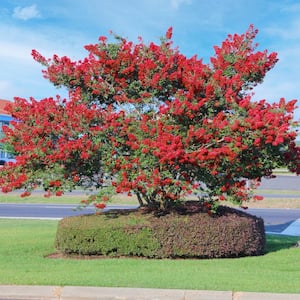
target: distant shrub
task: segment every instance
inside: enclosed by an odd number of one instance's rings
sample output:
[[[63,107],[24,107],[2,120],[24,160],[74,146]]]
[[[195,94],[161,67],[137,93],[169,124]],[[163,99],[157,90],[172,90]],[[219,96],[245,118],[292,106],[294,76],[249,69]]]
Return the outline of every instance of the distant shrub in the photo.
[[[99,215],[87,215],[65,218],[59,222],[56,238],[56,248],[65,254],[117,256],[138,256],[150,258],[223,258],[262,255],[265,249],[265,237],[263,220],[240,211],[230,208],[220,206],[216,215],[210,216],[202,210],[202,206],[195,203],[188,203],[184,210],[174,211],[159,216],[153,213],[139,210],[125,212],[121,211],[110,212]]]

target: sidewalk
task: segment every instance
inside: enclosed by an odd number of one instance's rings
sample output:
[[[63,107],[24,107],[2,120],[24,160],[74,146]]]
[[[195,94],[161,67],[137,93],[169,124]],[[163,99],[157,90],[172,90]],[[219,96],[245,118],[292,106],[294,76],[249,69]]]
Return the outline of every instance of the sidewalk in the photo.
[[[68,286],[64,287],[46,286],[0,286],[0,300],[262,300],[300,300],[300,294],[283,294],[261,293],[240,292],[222,291],[202,291],[192,290],[154,289],[132,288],[109,288],[87,287],[74,287]]]

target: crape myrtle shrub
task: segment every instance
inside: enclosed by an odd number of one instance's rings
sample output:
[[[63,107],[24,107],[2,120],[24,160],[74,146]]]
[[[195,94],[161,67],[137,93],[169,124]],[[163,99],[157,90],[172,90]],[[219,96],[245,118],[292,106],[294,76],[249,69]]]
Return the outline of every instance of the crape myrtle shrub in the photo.
[[[105,37],[99,37],[99,43],[85,46],[88,54],[83,60],[73,61],[66,56],[47,59],[33,49],[33,58],[44,66],[44,76],[56,86],[68,88],[69,99],[47,98],[42,100],[15,98],[14,102],[8,109],[15,119],[9,127],[4,128],[6,137],[4,141],[12,146],[17,155],[15,163],[10,163],[1,169],[0,184],[3,192],[24,188],[23,196],[28,196],[34,188],[44,186],[46,198],[54,194],[58,196],[78,186],[95,191],[82,201],[84,205],[93,204],[98,209],[103,209],[113,193],[135,194],[141,206],[145,205],[154,209],[168,209],[186,196],[195,192],[213,213],[221,201],[226,199],[241,204],[252,197],[251,188],[256,186],[262,177],[271,176],[274,167],[286,165],[292,172],[299,173],[300,150],[295,143],[297,133],[292,127],[297,125],[293,118],[296,100],[286,101],[282,97],[278,103],[269,104],[266,100],[251,101],[253,87],[262,82],[265,75],[277,62],[277,54],[258,50],[254,41],[257,31],[251,25],[245,34],[229,35],[220,46],[214,46],[215,53],[207,64],[195,56],[188,58],[172,45],[172,27],[158,45],[150,41],[147,45],[140,38],[137,44],[117,36],[114,44]],[[254,196],[258,201],[262,197]]]
[[[219,206],[214,217],[209,216],[198,202],[189,202],[185,205],[186,211],[172,211],[168,214],[160,215],[152,213],[144,213],[140,210],[124,212],[109,212],[98,215],[89,215],[70,217],[61,220],[58,226],[55,245],[58,251],[68,255],[110,256],[114,257],[125,256],[137,256],[151,258],[221,258],[260,255],[264,253],[265,245],[265,238],[263,220],[237,210],[223,206]]]

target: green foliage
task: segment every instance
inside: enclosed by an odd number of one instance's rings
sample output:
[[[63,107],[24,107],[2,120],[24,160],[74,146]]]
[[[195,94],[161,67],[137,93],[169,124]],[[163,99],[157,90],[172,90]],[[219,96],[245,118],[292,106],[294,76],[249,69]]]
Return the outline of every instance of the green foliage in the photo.
[[[56,249],[67,254],[118,256],[139,256],[151,258],[207,258],[238,257],[256,255],[262,255],[265,250],[265,238],[263,220],[233,209],[220,206],[215,216],[210,216],[198,202],[188,202],[184,210],[174,211],[164,215],[159,215],[151,213],[144,213],[139,210],[127,212],[115,212],[98,215],[88,215],[65,218],[59,222],[56,238]]]
[[[113,213],[106,213],[103,217],[95,215],[66,218],[59,223],[56,237],[55,246],[61,251],[67,254],[94,255],[115,256],[144,256],[151,257],[155,251],[159,246],[158,241],[152,236],[150,228],[144,226],[144,217],[134,222],[127,214],[121,215]]]

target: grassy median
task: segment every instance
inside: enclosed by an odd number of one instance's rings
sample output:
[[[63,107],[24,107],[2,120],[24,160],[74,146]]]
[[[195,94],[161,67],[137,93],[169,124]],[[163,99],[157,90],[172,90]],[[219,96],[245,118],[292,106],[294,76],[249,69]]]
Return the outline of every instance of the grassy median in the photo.
[[[22,198],[18,192],[14,192],[6,194],[0,193],[0,203],[4,203],[39,204],[72,204],[79,205],[81,200],[86,198],[86,195],[83,193],[68,193],[60,197],[55,196],[48,198],[44,197],[42,192],[33,193],[30,197]],[[257,194],[264,194],[269,196],[265,198],[261,201],[250,201],[247,205],[251,208],[279,208],[300,209],[300,191],[280,191],[281,197],[272,197],[272,194],[280,193],[273,190],[264,190],[262,191],[258,191]],[[134,195],[130,197],[124,194],[120,194],[113,197],[112,201],[107,204],[117,205],[138,205],[137,199]],[[228,202],[221,202],[222,205],[232,206],[232,203]],[[299,197],[284,197],[284,195],[292,195],[299,195]],[[195,196],[188,199],[196,200]]]
[[[294,247],[299,237],[268,236],[267,243],[267,253],[263,256],[232,259],[195,260],[187,259],[170,260],[127,259],[86,259],[82,260],[74,259],[48,258],[47,256],[55,251],[53,244],[58,221],[24,220],[14,220],[0,219],[0,284],[57,285],[61,286],[70,285],[91,286],[124,287],[170,288],[189,289],[220,290],[252,291],[286,293],[300,293],[299,279],[300,275],[300,263],[299,259],[300,248]]]
[[[39,192],[34,192],[31,196],[22,198],[20,196],[21,192],[14,192],[5,194],[0,192],[0,203],[16,203],[27,204],[25,203],[32,204],[72,204],[79,205],[82,200],[87,198],[87,195],[83,192],[66,193],[65,195],[59,197],[55,196],[48,197],[44,197],[44,193],[41,191],[37,191]],[[121,194],[113,197],[111,202],[108,204],[123,204],[125,205],[130,204],[139,205],[135,195],[130,197],[126,195]]]

